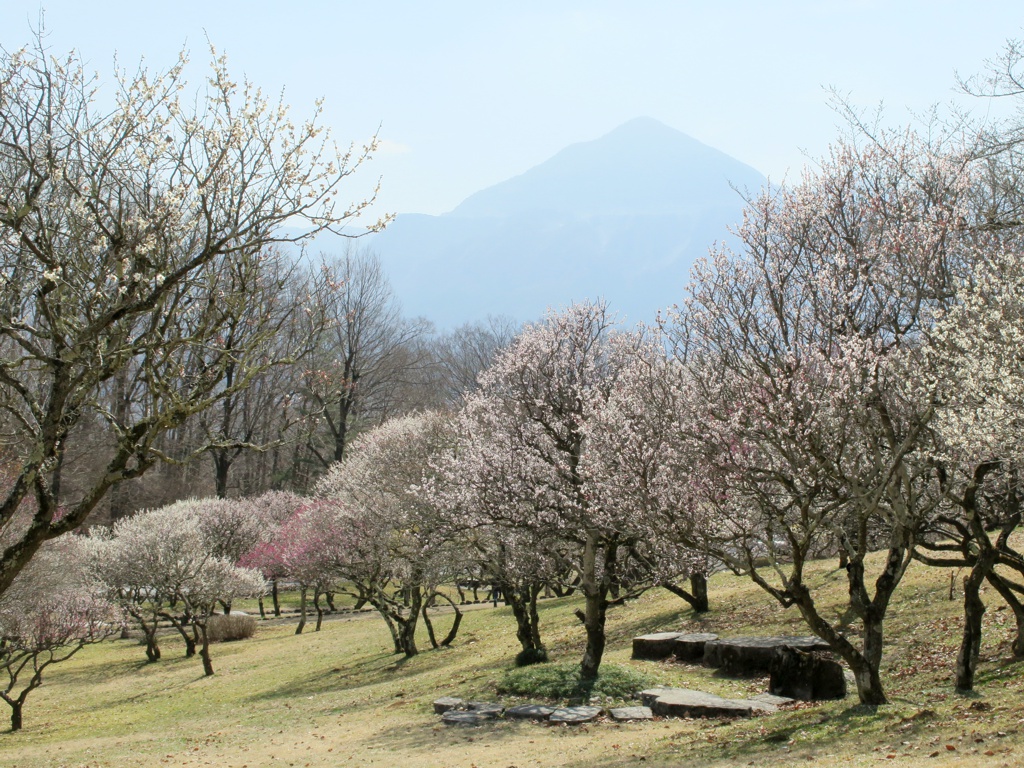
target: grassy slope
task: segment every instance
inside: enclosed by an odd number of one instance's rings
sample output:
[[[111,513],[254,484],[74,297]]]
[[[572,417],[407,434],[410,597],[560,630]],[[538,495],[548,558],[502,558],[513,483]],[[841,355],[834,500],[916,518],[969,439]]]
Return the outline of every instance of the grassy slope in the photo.
[[[86,649],[70,662],[53,668],[42,688],[29,695],[22,733],[0,733],[0,766],[62,766],[211,765],[253,768],[266,765],[499,766],[617,766],[642,765],[772,765],[799,758],[803,764],[1017,765],[1024,761],[1024,665],[1006,659],[1012,618],[991,592],[977,697],[962,697],[951,692],[952,666],[959,637],[960,603],[947,601],[949,573],[913,567],[899,592],[889,624],[885,682],[893,703],[872,713],[854,705],[855,697],[747,721],[664,721],[622,725],[606,722],[575,728],[506,723],[471,729],[443,727],[429,705],[439,695],[493,698],[494,683],[518,649],[508,608],[470,611],[454,649],[424,652],[409,661],[391,655],[385,625],[372,613],[326,622],[322,632],[293,636],[293,624],[263,623],[253,640],[214,646],[215,678],[203,678],[200,662],[181,658],[182,646],[169,636],[164,643],[164,661],[150,666],[136,640],[121,640]],[[711,580],[712,613],[697,620],[679,599],[658,590],[610,613],[607,662],[640,666],[664,682],[732,696],[766,690],[767,680],[729,680],[697,666],[629,661],[631,637],[639,633],[672,629],[717,631],[725,635],[782,632],[806,634],[795,611],[781,609],[748,582],[723,574]],[[574,659],[582,650],[582,629],[570,613],[579,603],[571,597],[542,603],[543,630],[554,659]],[[843,585],[842,575],[822,564],[817,577],[838,603]]]

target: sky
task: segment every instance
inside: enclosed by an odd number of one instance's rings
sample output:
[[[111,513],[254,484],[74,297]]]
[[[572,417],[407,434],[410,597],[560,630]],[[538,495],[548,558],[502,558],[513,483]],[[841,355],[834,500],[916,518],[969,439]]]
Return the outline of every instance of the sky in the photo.
[[[1024,7],[1018,1],[886,0],[729,1],[647,0],[520,0],[509,4],[479,0],[246,1],[220,0],[166,2],[53,0],[47,3],[6,0],[0,6],[0,43],[9,52],[29,42],[45,7],[46,43],[56,55],[76,48],[103,83],[111,83],[114,61],[134,69],[141,57],[154,70],[169,67],[183,48],[190,52],[194,81],[201,83],[210,43],[227,54],[231,72],[285,98],[298,117],[308,116],[317,97],[325,99],[324,121],[340,142],[363,142],[379,129],[381,148],[350,189],[354,198],[381,177],[380,210],[437,214],[449,211],[471,193],[528,170],[571,143],[594,139],[636,116],[651,116],[750,165],[777,182],[793,176],[837,136],[841,119],[830,106],[830,88],[864,110],[884,105],[886,120],[899,125],[937,105],[957,99],[981,117],[1002,107],[956,94],[956,75],[978,74],[1009,38],[1024,36]]]

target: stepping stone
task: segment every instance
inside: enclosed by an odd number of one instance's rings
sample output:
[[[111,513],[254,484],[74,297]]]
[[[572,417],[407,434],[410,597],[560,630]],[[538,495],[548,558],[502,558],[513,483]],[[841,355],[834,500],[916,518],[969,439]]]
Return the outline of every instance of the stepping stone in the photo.
[[[673,653],[678,660],[686,662],[700,662],[704,656],[706,643],[718,640],[719,636],[713,633],[684,633],[678,635],[673,644]]]
[[[719,668],[728,675],[749,676],[768,674],[777,648],[787,646],[806,651],[829,650],[828,644],[816,637],[779,636],[771,637],[751,637],[747,636],[706,642],[703,663],[707,666]]]
[[[442,714],[442,722],[448,725],[478,725],[495,720],[494,716],[478,712],[450,710]]]
[[[486,702],[465,702],[465,710],[475,713],[494,718],[500,717],[504,711],[504,706],[498,703]]]
[[[558,708],[549,716],[549,722],[556,723],[579,724],[591,722],[599,717],[603,711],[601,707],[585,706]]]
[[[613,708],[609,710],[609,714],[612,719],[616,721],[626,721],[649,720],[653,719],[653,712],[649,707],[645,706],[631,707]]]
[[[633,637],[632,654],[632,659],[659,660],[670,657],[673,653],[673,644],[681,633],[675,632],[664,632]]]
[[[449,697],[445,696],[438,699],[433,702],[433,707],[435,714],[443,714],[451,710],[463,709],[466,703],[462,698]]]
[[[518,705],[505,711],[505,717],[511,719],[520,719],[547,720],[556,709],[555,707],[534,704]]]
[[[748,717],[763,708],[750,701],[727,699],[708,693],[687,689],[662,689],[660,693],[649,705],[654,715],[695,718],[724,717]]]
[[[639,698],[644,706],[650,707],[655,700],[664,693],[680,689],[676,689],[666,686],[657,686],[650,689],[647,689],[639,693]]]

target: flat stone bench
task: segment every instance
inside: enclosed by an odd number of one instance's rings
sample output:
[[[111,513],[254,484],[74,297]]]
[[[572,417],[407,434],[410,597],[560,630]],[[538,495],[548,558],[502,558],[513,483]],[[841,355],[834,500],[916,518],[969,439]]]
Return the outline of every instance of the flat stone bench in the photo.
[[[675,642],[683,634],[678,632],[661,632],[634,637],[632,643],[632,658],[643,660],[660,660],[669,658],[673,655]]]
[[[831,649],[825,641],[813,636],[794,636],[752,637],[748,636],[710,641],[704,645],[703,665],[720,669],[727,674],[741,676],[750,676],[768,674],[777,648],[786,646],[804,651],[827,651]]]
[[[688,662],[699,662],[703,660],[707,643],[719,640],[719,635],[712,633],[683,633],[678,635],[673,644],[673,654],[679,661]]]
[[[749,700],[728,699],[701,691],[678,688],[655,688],[640,692],[642,703],[650,708],[654,715],[673,717],[698,718],[745,717],[774,711],[776,707]]]

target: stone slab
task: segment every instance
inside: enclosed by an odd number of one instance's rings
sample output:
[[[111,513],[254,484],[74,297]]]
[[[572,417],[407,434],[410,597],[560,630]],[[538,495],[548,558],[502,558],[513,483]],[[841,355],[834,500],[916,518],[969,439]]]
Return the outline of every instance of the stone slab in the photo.
[[[664,693],[675,690],[680,690],[665,686],[658,686],[639,692],[639,698],[644,706],[650,707],[657,698]]]
[[[556,723],[579,724],[591,722],[595,720],[602,714],[603,710],[601,707],[586,706],[578,706],[574,707],[569,707],[559,708],[552,712],[549,718],[549,722]]]
[[[451,710],[456,710],[464,708],[466,702],[460,698],[446,696],[438,699],[433,702],[433,707],[435,714],[443,714]]]
[[[674,642],[683,633],[673,632],[661,632],[634,637],[632,643],[632,659],[657,660],[665,659],[672,656]]]
[[[653,719],[653,713],[650,707],[644,706],[637,707],[629,707],[613,708],[609,710],[609,714],[612,719],[616,721],[626,721],[649,720]]]
[[[678,635],[673,644],[673,653],[678,660],[686,662],[699,662],[703,660],[706,643],[718,640],[719,636],[713,633],[683,633]]]
[[[750,701],[728,699],[715,695],[689,689],[664,689],[649,705],[654,715],[695,718],[720,717],[749,717],[763,708]]]
[[[511,719],[520,719],[547,720],[556,709],[556,707],[534,704],[527,704],[508,708],[505,712],[505,717]]]
[[[785,705],[793,704],[796,700],[792,698],[784,696],[780,696],[769,693],[761,693],[751,697],[748,700],[778,707],[787,706]]]

